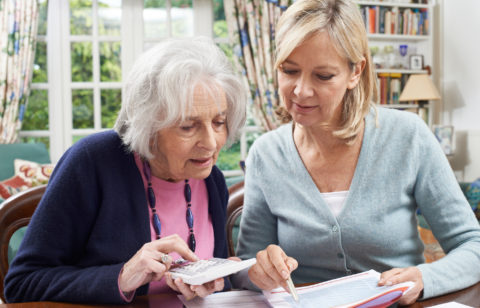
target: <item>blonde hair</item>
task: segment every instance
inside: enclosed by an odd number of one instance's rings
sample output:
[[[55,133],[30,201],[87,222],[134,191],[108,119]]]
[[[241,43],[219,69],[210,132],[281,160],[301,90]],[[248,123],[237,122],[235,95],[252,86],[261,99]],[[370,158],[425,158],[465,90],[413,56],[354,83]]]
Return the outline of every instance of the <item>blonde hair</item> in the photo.
[[[348,143],[354,140],[360,132],[363,119],[378,99],[376,75],[371,60],[364,23],[357,5],[352,0],[298,0],[287,9],[280,18],[276,30],[276,59],[275,66],[277,70],[297,46],[313,35],[322,31],[326,31],[333,43],[337,52],[347,60],[353,71],[355,64],[365,59],[366,63],[356,87],[346,91],[344,98],[341,127],[333,132],[334,136],[344,140]]]
[[[212,97],[217,98],[220,90],[224,91],[227,102],[227,124],[228,134],[227,145],[231,145],[237,138],[245,122],[246,114],[246,90],[236,74],[224,53],[209,38],[195,37],[197,38],[169,39],[163,41],[142,54],[133,66],[125,83],[122,106],[114,128],[131,151],[135,151],[147,159],[152,158],[151,143],[158,131],[176,124],[185,117],[185,113],[192,105],[194,91],[196,86],[200,86]]]

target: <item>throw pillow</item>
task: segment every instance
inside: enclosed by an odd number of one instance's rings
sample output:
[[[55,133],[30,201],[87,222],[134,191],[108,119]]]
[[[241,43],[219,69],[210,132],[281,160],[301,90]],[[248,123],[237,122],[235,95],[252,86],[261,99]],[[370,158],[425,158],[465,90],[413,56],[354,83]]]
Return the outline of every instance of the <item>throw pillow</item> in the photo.
[[[14,165],[15,175],[19,176],[27,182],[32,186],[35,186],[47,183],[52,173],[54,168],[54,164],[40,164],[35,162],[19,159],[14,159]]]
[[[480,221],[480,178],[470,184],[466,189],[465,194],[466,197],[477,217]]]
[[[15,176],[11,178],[0,182],[0,196],[2,199],[6,199],[11,196],[22,191],[27,189],[31,187],[32,186],[21,177],[19,176]]]

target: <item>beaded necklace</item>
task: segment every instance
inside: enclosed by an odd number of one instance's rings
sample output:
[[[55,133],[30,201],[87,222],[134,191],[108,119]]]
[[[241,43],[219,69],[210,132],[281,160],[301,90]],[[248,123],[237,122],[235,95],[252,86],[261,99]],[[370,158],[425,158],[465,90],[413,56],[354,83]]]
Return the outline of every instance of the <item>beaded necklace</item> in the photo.
[[[147,193],[147,199],[149,206],[152,211],[152,224],[156,234],[156,239],[161,239],[161,223],[159,218],[156,212],[156,197],[154,191],[152,187],[151,178],[151,168],[149,162],[143,159],[143,171],[148,185],[146,193]],[[196,243],[193,227],[194,218],[191,209],[191,190],[188,179],[185,180],[184,194],[187,205],[186,216],[186,220],[189,230],[189,242],[188,240],[189,248],[195,253]]]

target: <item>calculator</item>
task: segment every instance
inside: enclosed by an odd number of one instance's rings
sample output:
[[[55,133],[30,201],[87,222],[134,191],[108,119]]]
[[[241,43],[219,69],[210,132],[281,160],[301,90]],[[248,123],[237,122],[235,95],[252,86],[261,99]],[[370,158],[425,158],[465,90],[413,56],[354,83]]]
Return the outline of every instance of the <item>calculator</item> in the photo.
[[[237,261],[220,258],[213,258],[205,260],[201,260],[193,262],[188,262],[171,268],[170,271],[173,279],[180,278],[182,279],[184,283],[192,285],[201,285],[205,283],[221,277],[224,277],[250,267],[256,263],[256,258],[253,258],[241,261]]]

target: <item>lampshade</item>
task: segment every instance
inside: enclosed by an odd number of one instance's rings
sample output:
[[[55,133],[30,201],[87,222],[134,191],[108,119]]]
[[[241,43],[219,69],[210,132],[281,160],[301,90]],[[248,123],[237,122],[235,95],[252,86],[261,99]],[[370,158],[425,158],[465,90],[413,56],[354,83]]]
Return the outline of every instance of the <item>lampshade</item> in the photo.
[[[399,101],[417,101],[438,100],[441,98],[437,89],[428,75],[424,74],[411,74],[399,98]]]

